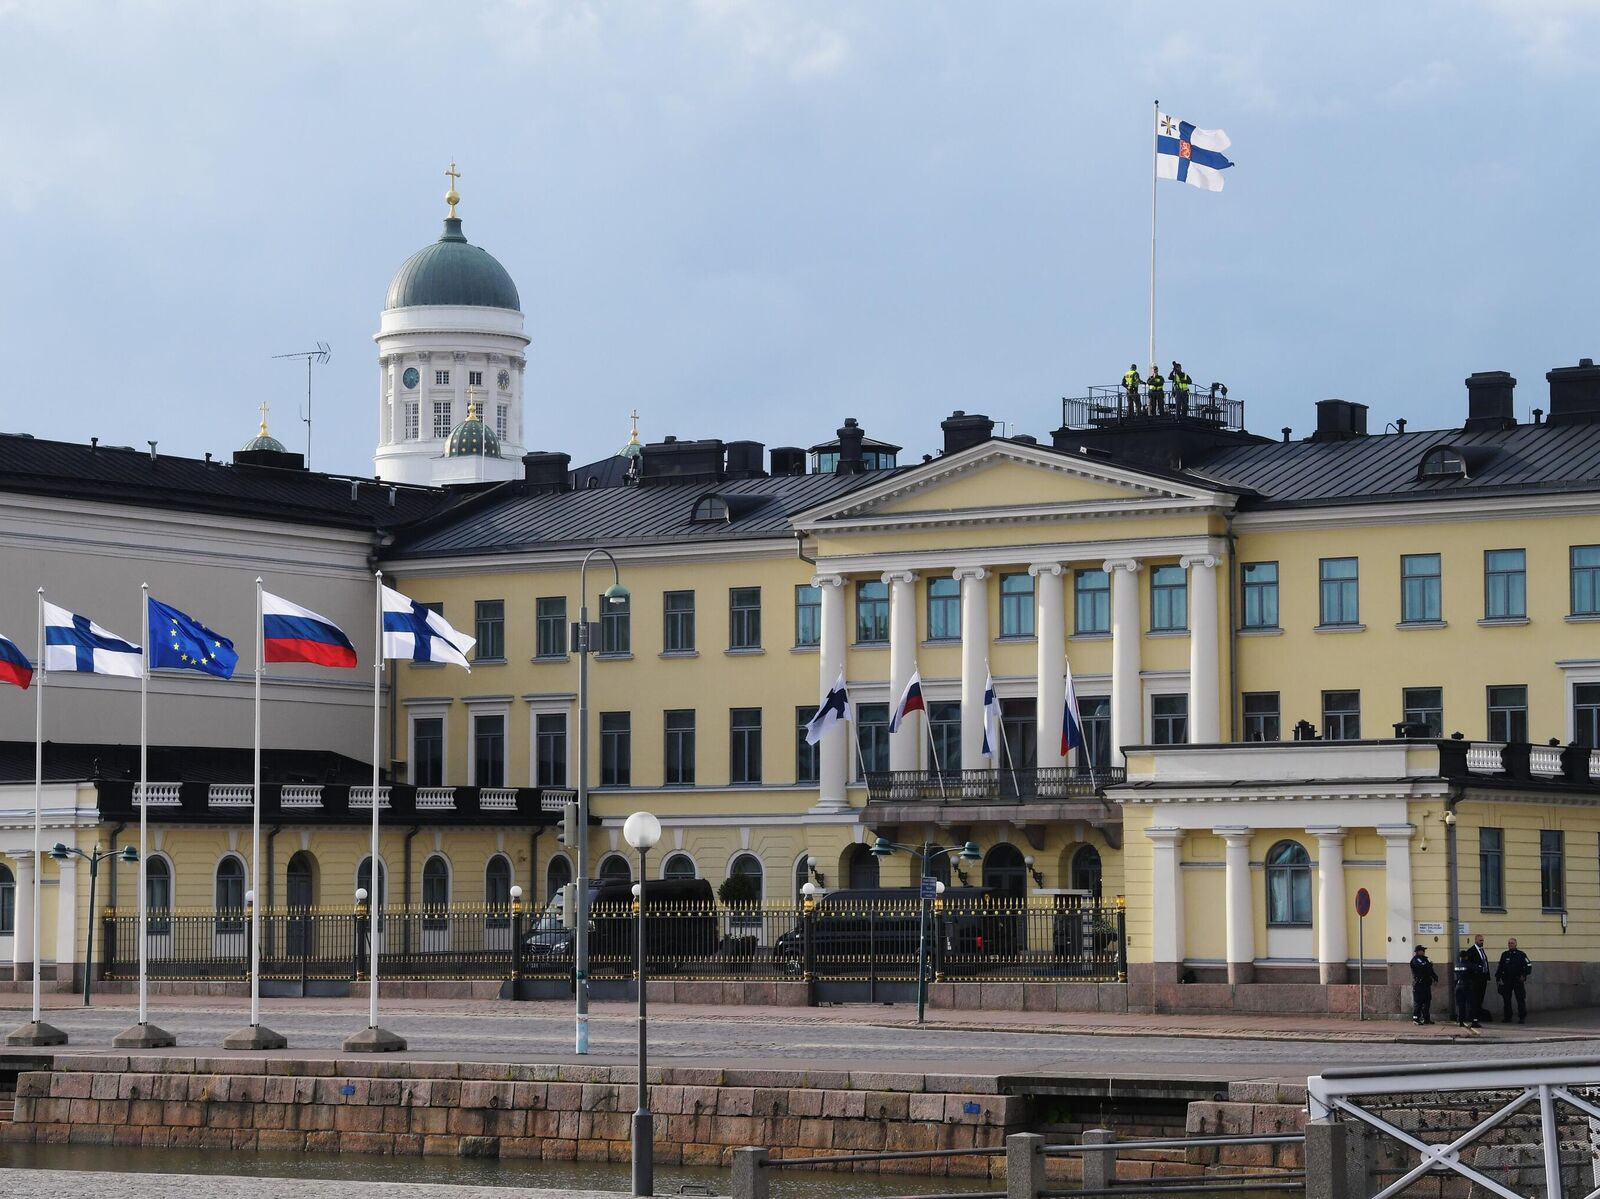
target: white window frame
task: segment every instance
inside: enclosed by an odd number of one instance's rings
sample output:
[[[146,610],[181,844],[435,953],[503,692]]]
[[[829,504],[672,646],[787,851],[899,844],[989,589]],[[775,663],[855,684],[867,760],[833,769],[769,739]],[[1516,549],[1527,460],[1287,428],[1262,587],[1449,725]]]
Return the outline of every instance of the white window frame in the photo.
[[[1568,659],[1555,663],[1563,671],[1564,727],[1565,732],[1564,741],[1570,745],[1576,736],[1575,705],[1575,688],[1581,684],[1600,684],[1600,659]]]
[[[1154,697],[1178,695],[1188,697],[1190,690],[1186,671],[1179,678],[1144,679],[1144,688],[1142,722],[1143,744],[1154,744]],[[1194,720],[1196,714],[1190,709],[1186,714],[1186,736]],[[1089,696],[1092,692],[1086,691],[1079,696],[1080,700]],[[1119,751],[1113,746],[1113,757]]]
[[[510,697],[493,697],[476,699],[468,698],[464,701],[468,707],[467,741],[467,786],[478,786],[476,775],[476,725],[478,717],[500,715],[503,720],[505,746],[502,764],[507,786],[511,786],[509,750],[510,746]]]
[[[444,768],[442,772],[441,785],[449,786],[449,701],[407,701],[407,783],[416,786],[416,751],[415,722],[422,718],[438,718],[442,721],[441,729],[444,754]]]
[[[666,879],[665,866],[668,860],[680,856],[688,859],[695,870],[694,878],[699,879],[704,878],[697,859],[689,850],[680,848],[673,848],[657,855],[657,878]]]
[[[557,700],[530,700],[528,714],[528,739],[527,786],[537,786],[538,770],[538,716],[562,714],[566,719],[566,779],[559,785],[569,789],[575,787],[575,730],[576,714],[574,701],[564,698]]]
[[[425,855],[417,880],[419,906],[423,903],[422,895],[427,866],[435,858],[442,860],[445,866],[446,874],[447,895],[444,907],[449,907],[455,900],[454,871],[453,863],[443,849],[434,849]]]

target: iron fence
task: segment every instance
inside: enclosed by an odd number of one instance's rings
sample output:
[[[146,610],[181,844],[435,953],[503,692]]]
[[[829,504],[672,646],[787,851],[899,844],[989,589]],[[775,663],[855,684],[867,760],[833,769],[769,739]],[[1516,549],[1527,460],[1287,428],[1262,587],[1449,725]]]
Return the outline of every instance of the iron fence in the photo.
[[[646,915],[646,965],[652,978],[742,980],[915,981],[924,951],[934,981],[1121,980],[1127,976],[1123,906],[1071,894],[1010,901],[987,898],[922,904],[914,899],[823,898],[808,908],[782,905],[649,905]],[[365,909],[292,909],[261,912],[261,977],[270,980],[358,980],[367,973],[372,935],[379,937],[379,974],[390,979],[474,980],[571,979],[575,935],[555,912],[528,912],[509,907],[453,906],[382,911],[375,923]],[[246,910],[152,911],[146,932],[149,977],[170,980],[244,980],[250,972],[252,926]],[[637,976],[637,910],[631,905],[596,905],[591,914],[590,978],[629,981]],[[138,977],[138,915],[108,911],[104,918],[102,976],[115,981]]]
[[[1063,426],[1070,428],[1087,428],[1111,426],[1154,418],[1183,417],[1235,431],[1244,429],[1244,401],[1227,398],[1226,389],[1219,384],[1192,389],[1187,396],[1180,396],[1169,388],[1158,402],[1153,402],[1141,382],[1137,395],[1132,397],[1120,386],[1090,386],[1088,396],[1063,398]]]

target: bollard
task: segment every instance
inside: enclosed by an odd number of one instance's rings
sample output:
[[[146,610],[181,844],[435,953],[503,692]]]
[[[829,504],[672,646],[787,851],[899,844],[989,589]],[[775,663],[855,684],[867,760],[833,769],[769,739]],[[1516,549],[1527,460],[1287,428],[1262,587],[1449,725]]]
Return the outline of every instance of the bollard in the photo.
[[[769,1193],[768,1150],[764,1148],[742,1147],[734,1150],[732,1156],[732,1176],[731,1183],[733,1199],[768,1199]]]
[[[1044,1138],[1038,1134],[1018,1133],[1006,1136],[1007,1199],[1036,1199],[1044,1186],[1045,1176]]]
[[[1113,1149],[1086,1152],[1082,1154],[1082,1191],[1111,1190],[1115,1186],[1117,1173],[1117,1151]],[[1101,1128],[1084,1130],[1080,1142],[1085,1145],[1101,1145],[1114,1143],[1117,1139],[1115,1131]]]
[[[1305,1161],[1305,1199],[1363,1199],[1364,1193],[1350,1194],[1349,1126],[1331,1120],[1313,1120],[1306,1124]]]

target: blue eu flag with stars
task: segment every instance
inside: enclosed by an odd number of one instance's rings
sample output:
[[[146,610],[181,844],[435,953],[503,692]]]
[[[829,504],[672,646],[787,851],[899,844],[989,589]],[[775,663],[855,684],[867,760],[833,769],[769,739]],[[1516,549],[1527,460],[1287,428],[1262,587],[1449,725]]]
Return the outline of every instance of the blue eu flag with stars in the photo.
[[[232,641],[207,628],[191,617],[152,598],[149,602],[147,651],[151,669],[169,668],[193,670],[226,679],[232,678],[238,659]]]

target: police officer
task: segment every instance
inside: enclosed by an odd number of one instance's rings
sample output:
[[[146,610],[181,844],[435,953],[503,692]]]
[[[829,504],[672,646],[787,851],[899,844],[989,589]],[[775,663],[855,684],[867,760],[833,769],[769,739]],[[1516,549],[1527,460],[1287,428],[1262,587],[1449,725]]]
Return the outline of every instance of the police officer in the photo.
[[[1149,375],[1146,381],[1146,392],[1151,415],[1161,415],[1163,410],[1165,387],[1165,380],[1156,364],[1152,364]]]
[[[1525,990],[1525,982],[1531,973],[1531,962],[1525,953],[1519,949],[1516,938],[1509,938],[1505,952],[1501,954],[1494,975],[1503,1003],[1503,1022],[1509,1023],[1512,1016],[1513,999],[1515,999],[1520,1023],[1525,1023],[1527,1018],[1527,1006]]]
[[[1122,381],[1126,402],[1126,408],[1129,413],[1136,413],[1140,411],[1140,402],[1139,387],[1141,379],[1139,369],[1136,364],[1130,364],[1130,368],[1123,374]]]
[[[1410,964],[1412,978],[1413,1018],[1415,1024],[1433,1024],[1431,1017],[1432,988],[1438,981],[1436,970],[1427,956],[1426,946],[1419,944],[1415,947]]]
[[[1183,416],[1188,414],[1190,390],[1192,381],[1190,376],[1184,371],[1179,362],[1172,361],[1170,377],[1173,388],[1175,408],[1178,415]]]

